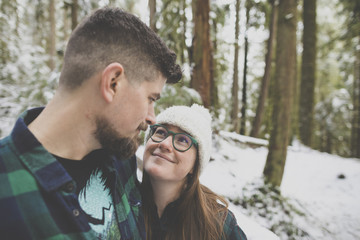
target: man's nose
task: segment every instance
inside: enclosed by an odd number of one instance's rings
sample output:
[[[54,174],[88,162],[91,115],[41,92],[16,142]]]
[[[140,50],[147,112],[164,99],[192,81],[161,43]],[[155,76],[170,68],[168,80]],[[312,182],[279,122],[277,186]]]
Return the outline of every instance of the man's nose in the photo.
[[[156,118],[154,108],[152,104],[150,107],[149,105],[149,108],[147,116],[145,120],[148,125],[154,125],[156,122]]]

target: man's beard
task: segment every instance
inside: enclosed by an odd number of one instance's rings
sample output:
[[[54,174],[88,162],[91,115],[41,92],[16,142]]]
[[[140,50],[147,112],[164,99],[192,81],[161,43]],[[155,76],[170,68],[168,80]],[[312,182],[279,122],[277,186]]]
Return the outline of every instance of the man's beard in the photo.
[[[96,126],[95,137],[99,142],[103,148],[118,156],[122,159],[127,159],[136,153],[139,145],[140,140],[138,134],[133,137],[123,137],[119,134],[117,132],[113,126],[106,118],[102,117],[96,117]],[[147,126],[144,122],[139,126],[139,130],[146,130]]]

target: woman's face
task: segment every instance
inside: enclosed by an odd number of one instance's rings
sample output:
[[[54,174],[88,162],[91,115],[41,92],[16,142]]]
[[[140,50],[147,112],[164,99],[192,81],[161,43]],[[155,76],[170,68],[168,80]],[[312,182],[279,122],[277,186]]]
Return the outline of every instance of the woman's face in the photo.
[[[178,182],[176,183],[184,182],[188,173],[192,173],[196,158],[197,149],[193,144],[190,149],[184,152],[180,152],[175,149],[172,143],[173,136],[169,135],[166,139],[159,143],[155,142],[150,138],[147,142],[144,152],[144,170],[149,174],[151,179],[155,180],[159,180],[171,182]],[[185,133],[181,129],[175,126],[167,125],[166,127],[167,129],[176,133]]]

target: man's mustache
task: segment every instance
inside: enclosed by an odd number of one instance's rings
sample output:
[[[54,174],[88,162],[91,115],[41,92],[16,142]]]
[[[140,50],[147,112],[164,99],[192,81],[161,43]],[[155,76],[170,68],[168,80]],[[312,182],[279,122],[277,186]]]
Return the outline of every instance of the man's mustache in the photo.
[[[144,122],[140,124],[138,128],[138,130],[142,131],[146,131],[148,127],[148,124],[147,124]]]

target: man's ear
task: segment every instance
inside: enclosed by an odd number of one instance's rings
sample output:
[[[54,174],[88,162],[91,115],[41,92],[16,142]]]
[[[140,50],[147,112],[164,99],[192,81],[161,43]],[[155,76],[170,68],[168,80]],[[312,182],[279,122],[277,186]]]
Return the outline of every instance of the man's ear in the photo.
[[[101,84],[100,89],[101,87],[101,93],[106,102],[110,102],[112,101],[118,89],[120,80],[121,80],[121,76],[124,74],[124,70],[122,65],[119,63],[115,62],[110,64],[103,70],[101,78]]]

